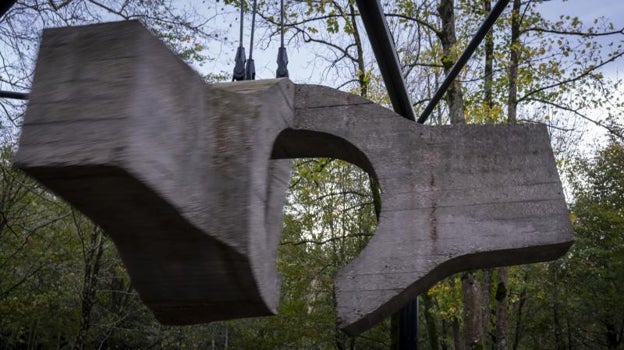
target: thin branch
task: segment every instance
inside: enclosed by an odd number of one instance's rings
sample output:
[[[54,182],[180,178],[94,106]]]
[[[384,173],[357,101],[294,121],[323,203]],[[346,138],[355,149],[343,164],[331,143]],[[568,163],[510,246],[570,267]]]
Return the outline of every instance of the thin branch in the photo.
[[[560,126],[556,126],[550,123],[545,123],[545,122],[519,118],[518,121],[521,121],[526,123],[537,124],[546,125],[547,127],[566,132],[570,132],[575,130],[575,129],[559,127]]]
[[[115,14],[121,17],[126,20],[130,19],[130,17],[126,15],[121,12],[107,6],[97,1],[93,0],[87,0],[91,3],[113,14]]]
[[[611,31],[607,32],[600,32],[596,33],[592,32],[572,31],[559,30],[555,29],[551,29],[535,27],[531,27],[521,31],[522,34],[529,32],[537,32],[553,34],[564,35],[580,36],[585,37],[596,37],[613,35],[618,34],[624,34],[624,27],[618,30]]]
[[[603,124],[600,122],[588,117],[577,110],[572,108],[561,105],[554,102],[541,99],[537,98],[532,98],[525,100],[528,101],[537,102],[552,106],[557,108],[563,110],[570,112],[594,124],[607,130],[611,134],[616,137],[624,140],[624,136],[617,130],[608,126]]]
[[[413,21],[420,25],[430,30],[438,36],[440,36],[443,34],[441,30],[439,30],[429,23],[420,19],[402,14],[396,13],[386,13],[385,16],[388,17],[394,17],[408,20]]]
[[[556,87],[577,81],[585,77],[590,75],[599,68],[600,68],[617,59],[624,56],[624,51],[613,56],[609,59],[600,63],[600,64],[593,66],[577,76],[573,77],[548,85],[542,87],[535,90],[529,92],[523,96],[517,99],[517,103],[527,100],[532,96],[540,92]]]
[[[321,241],[311,239],[307,240],[293,241],[284,241],[279,244],[281,245],[286,245],[290,244],[295,246],[305,244],[310,244],[321,245],[332,242],[341,240],[346,238],[363,237],[370,237],[374,235],[371,233],[356,233],[342,236],[334,237],[324,240],[319,240]]]

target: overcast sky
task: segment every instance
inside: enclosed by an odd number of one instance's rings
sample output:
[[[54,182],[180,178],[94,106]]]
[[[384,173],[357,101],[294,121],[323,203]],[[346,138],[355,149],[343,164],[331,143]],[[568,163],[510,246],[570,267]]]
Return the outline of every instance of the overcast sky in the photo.
[[[619,28],[624,27],[624,0],[569,0],[567,1],[555,0],[546,1],[538,5],[544,15],[551,19],[556,19],[560,13],[564,12],[572,16],[577,16],[583,20],[591,21],[593,18],[602,17],[608,18]],[[617,26],[618,22],[621,26]]]
[[[587,26],[591,25],[595,18],[603,17],[614,24],[617,29],[624,28],[624,0],[550,0],[538,4],[538,9],[547,19],[556,20],[562,14],[579,17]],[[297,82],[322,83],[321,71],[314,71],[313,62],[314,53],[311,45],[303,45],[299,48],[287,47],[290,61],[289,68],[291,79]],[[257,74],[258,78],[271,78],[275,75],[277,49],[279,45],[277,37],[268,47],[255,47],[254,52]],[[228,72],[233,69],[233,61],[235,53],[236,45],[221,45],[210,50],[214,53],[217,49],[219,60],[214,64],[209,67],[219,67],[216,71],[222,70]],[[229,38],[238,38],[238,21],[236,7],[224,5],[232,9],[226,9],[226,13],[232,14],[231,22],[237,24],[230,27]],[[624,74],[624,67],[620,64],[616,64],[609,66],[608,74]],[[245,17],[245,33],[249,34],[250,14]],[[624,42],[624,34],[616,38],[606,38],[606,40],[619,40]],[[249,52],[249,39],[245,38],[245,45],[248,54]],[[204,73],[210,68],[208,67],[195,67]]]

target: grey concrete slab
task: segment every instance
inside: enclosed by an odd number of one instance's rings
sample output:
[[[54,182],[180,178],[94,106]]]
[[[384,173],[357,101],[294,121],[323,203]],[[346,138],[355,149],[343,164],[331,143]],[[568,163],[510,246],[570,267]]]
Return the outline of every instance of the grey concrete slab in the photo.
[[[339,325],[350,334],[360,333],[399,309],[401,305],[449,274],[467,269],[533,262],[557,258],[567,250],[572,240],[571,227],[545,126],[461,126],[427,127],[406,120],[364,98],[325,87],[294,84],[287,79],[207,84],[137,22],[122,22],[81,27],[46,30],[44,34],[16,161],[18,166],[89,216],[113,238],[139,295],[162,323],[187,324],[276,313],[281,281],[274,265],[282,222],[282,210],[289,178],[289,157],[337,157],[356,164],[377,178],[382,188],[382,208],[377,232],[362,253],[335,277]]]
[[[291,150],[288,156],[312,156],[322,149],[323,155],[341,158],[373,173],[380,183],[382,208],[376,234],[358,257],[339,272],[335,278],[338,317],[341,328],[352,335],[362,332],[398,310],[407,302],[449,274],[470,269],[528,263],[558,258],[572,243],[572,230],[545,125],[471,125],[431,127],[409,122],[396,116],[393,112],[362,99],[323,86],[297,86],[295,98],[295,120],[292,129],[331,134],[335,144],[344,143],[351,145],[351,150],[323,145],[300,144],[296,131],[289,131],[283,147]]]
[[[290,160],[270,160],[274,139],[293,117],[294,86],[286,80],[209,85],[137,22],[121,22],[100,25],[45,30],[15,164],[78,208],[106,230],[115,243],[141,298],[163,323],[186,324],[231,318],[274,314],[277,310],[280,280],[274,264],[281,229],[283,204],[290,175]]]

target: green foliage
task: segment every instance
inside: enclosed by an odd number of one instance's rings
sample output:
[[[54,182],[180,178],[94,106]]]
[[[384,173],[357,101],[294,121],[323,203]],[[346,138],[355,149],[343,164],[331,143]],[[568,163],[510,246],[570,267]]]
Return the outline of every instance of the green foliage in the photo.
[[[369,176],[345,162],[328,159],[296,160],[284,218],[285,224],[277,262],[283,281],[279,316],[223,322],[187,327],[161,327],[135,294],[122,262],[105,235],[101,261],[88,260],[88,251],[96,248],[90,238],[95,227],[52,194],[10,166],[12,147],[4,146],[0,160],[0,348],[66,348],[76,346],[82,323],[86,272],[98,265],[94,304],[89,313],[84,348],[127,348],[386,349],[390,346],[389,320],[356,338],[347,337],[336,328],[332,279],[335,272],[355,257],[375,231],[376,218]],[[495,273],[487,280],[482,270],[474,275],[491,298],[482,305],[485,314],[491,315],[483,345],[494,344],[496,302],[506,295],[509,302],[509,349],[568,348],[588,349],[621,347],[624,326],[621,289],[624,284],[624,163],[621,143],[613,142],[592,159],[576,161],[570,177],[575,201],[571,208],[577,240],[567,256],[556,262],[510,268],[508,285],[497,285]],[[595,35],[616,30],[603,19],[589,24],[569,15],[550,22],[541,15],[538,2],[523,2],[520,42],[512,45],[520,54],[518,69],[518,103],[520,120],[551,124],[557,150],[573,145],[576,126],[569,121],[585,118],[607,127],[615,140],[622,137],[622,102],[620,82],[609,79],[596,69],[619,59],[624,54],[621,42],[603,43]],[[14,90],[25,90],[33,63],[22,52],[35,46],[41,26],[100,22],[104,17],[140,18],[184,60],[200,64],[213,60],[206,52],[206,40],[224,40],[220,31],[207,32],[197,24],[192,13],[176,13],[167,1],[108,1],[105,15],[94,10],[90,1],[77,0],[65,2],[19,2],[0,27],[0,37],[9,38],[19,33],[8,58],[21,57],[23,62],[8,62],[3,68]],[[359,20],[354,20],[354,1],[314,1],[286,2],[288,32],[294,44],[314,45],[316,53],[327,61],[325,81],[389,106],[389,100]],[[435,2],[396,1],[384,4],[417,113],[443,79],[443,63],[439,23]],[[461,75],[467,119],[472,123],[497,123],[506,121],[511,43],[509,37],[510,13],[505,12],[494,28],[494,75],[490,86],[494,96],[491,106],[483,99],[482,46]],[[452,276],[430,289],[420,323],[431,322],[439,336],[421,331],[421,347],[452,349],[462,344],[463,303],[460,276]],[[458,44],[448,57],[456,57],[486,15],[480,0],[456,0],[455,7]],[[260,1],[259,23],[274,32],[278,16],[276,4]],[[19,120],[20,107],[10,108],[2,100],[3,125]],[[447,123],[444,104],[435,110],[432,123]],[[207,73],[205,79],[211,82],[229,80],[229,73]],[[599,118],[588,113],[602,107]]]
[[[622,345],[624,328],[624,296],[621,292],[621,288],[624,284],[624,144],[613,142],[597,153],[595,159],[579,161],[574,169],[576,173],[574,187],[576,201],[573,206],[573,213],[576,241],[567,258],[561,265],[561,269],[567,279],[571,302],[573,302],[577,313],[585,315],[583,323],[578,325],[583,337],[597,344],[613,348]]]
[[[386,348],[388,333],[383,330],[388,325],[382,325],[357,338],[350,339],[336,328],[335,299],[333,287],[333,275],[343,266],[357,255],[374,232],[376,225],[373,203],[368,182],[368,175],[355,166],[333,159],[320,158],[299,160],[295,162],[285,213],[285,223],[278,257],[277,266],[283,278],[279,312],[275,317],[228,322],[232,329],[232,345],[236,348],[248,348],[253,345],[254,349],[330,349],[338,346],[368,349]]]
[[[624,298],[620,290],[624,279],[624,148],[621,143],[613,142],[597,153],[593,159],[576,159],[568,175],[572,184],[575,202],[572,206],[572,217],[575,234],[575,242],[566,256],[558,261],[515,268],[510,293],[517,298],[514,302],[514,336],[518,338],[518,349],[550,348],[613,349],[621,347],[624,328]]]
[[[104,236],[102,258],[96,262],[90,253],[99,241],[89,238],[94,229],[90,222],[20,172],[10,167],[11,149],[6,148],[3,156],[1,186],[2,209],[0,259],[0,348],[16,348],[24,344],[46,348],[75,346],[79,327],[84,314],[84,290],[88,287],[85,272],[97,273],[94,304],[89,313],[89,324],[84,346],[88,348],[143,348],[157,346],[161,348],[200,347],[208,346],[258,349],[303,348],[331,349],[340,344],[367,349],[386,348],[388,324],[383,324],[359,338],[348,338],[336,328],[332,278],[337,270],[358,254],[375,230],[376,222],[367,175],[358,168],[337,160],[313,159],[298,161],[295,166],[286,210],[284,231],[276,266],[284,278],[279,316],[217,323],[191,327],[161,327],[132,290],[124,267],[111,242]]]

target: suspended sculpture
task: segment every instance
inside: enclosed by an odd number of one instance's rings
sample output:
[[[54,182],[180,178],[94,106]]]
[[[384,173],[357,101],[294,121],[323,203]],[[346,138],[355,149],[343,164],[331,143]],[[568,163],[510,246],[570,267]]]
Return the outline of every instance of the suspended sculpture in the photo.
[[[381,187],[382,206],[377,232],[361,254],[335,276],[339,326],[352,335],[366,330],[442,278],[460,270],[542,261],[560,257],[572,243],[572,230],[545,126],[424,126],[409,121],[361,97],[320,86],[294,84],[286,79],[207,84],[139,23],[132,21],[45,30],[15,164],[93,219],[114,241],[139,295],[160,321],[167,324],[187,324],[277,313],[281,280],[274,266],[282,223],[282,211],[290,174],[290,157],[335,157],[354,163],[376,178]]]

